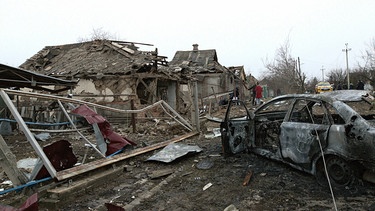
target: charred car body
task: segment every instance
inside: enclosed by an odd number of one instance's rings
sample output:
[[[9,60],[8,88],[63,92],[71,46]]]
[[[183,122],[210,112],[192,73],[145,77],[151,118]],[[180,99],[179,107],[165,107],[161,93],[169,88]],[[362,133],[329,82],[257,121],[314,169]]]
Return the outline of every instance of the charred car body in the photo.
[[[337,186],[347,186],[358,178],[362,179],[364,175],[372,177],[375,171],[375,112],[372,108],[370,96],[364,91],[350,90],[329,92],[322,94],[304,94],[286,95],[275,98],[257,108],[254,112],[250,112],[242,102],[229,104],[225,117],[220,127],[224,154],[233,154],[243,152],[251,152],[279,161],[286,163],[293,167],[317,176],[319,183],[326,181],[326,171],[332,183]]]

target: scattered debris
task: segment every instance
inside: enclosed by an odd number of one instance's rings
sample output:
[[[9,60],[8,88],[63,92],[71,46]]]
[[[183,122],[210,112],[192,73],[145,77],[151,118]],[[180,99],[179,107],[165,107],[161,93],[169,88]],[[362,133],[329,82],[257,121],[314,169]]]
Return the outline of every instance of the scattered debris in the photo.
[[[207,134],[206,133],[205,138],[211,138],[220,137],[221,135],[220,128],[215,128],[213,129],[211,134]]]
[[[7,181],[4,181],[0,184],[3,185],[7,185],[11,186],[14,184],[9,180],[5,180]]]
[[[213,162],[207,159],[203,160],[197,163],[196,166],[198,169],[206,170],[212,168],[214,164]]]
[[[59,171],[73,167],[77,162],[77,158],[74,154],[72,150],[71,145],[68,141],[64,140],[60,140],[44,147],[43,150],[46,155],[56,170]],[[38,173],[35,178],[36,179],[41,179],[50,176],[45,166],[43,166]]]
[[[35,193],[29,197],[21,206],[22,207],[16,208],[11,206],[5,205],[1,205],[0,203],[0,210],[5,211],[38,211],[39,209],[38,199],[38,195],[39,194]]]
[[[9,121],[1,121],[0,124],[0,135],[10,135],[12,134],[12,130],[11,125]]]
[[[230,205],[223,210],[225,211],[238,211],[238,209],[232,204]]]
[[[174,171],[173,169],[161,169],[163,170],[158,170],[152,171],[150,175],[148,176],[152,179],[154,179],[166,176],[171,174],[175,172]]]
[[[245,177],[243,182],[243,186],[247,186],[248,185],[250,180],[252,176],[252,171],[248,171],[248,172]]]
[[[201,152],[202,150],[200,147],[196,146],[192,146],[184,144],[178,143],[171,143],[165,147],[160,151],[149,158],[146,160],[151,161],[151,160],[158,161],[168,163],[173,161],[178,158],[183,156],[191,152]]]
[[[49,139],[50,137],[51,139],[50,133],[41,133],[39,134],[33,134],[36,140],[39,141],[45,141]]]
[[[212,185],[212,183],[210,183],[206,184],[203,188],[203,192],[204,191],[211,187]]]
[[[126,138],[121,136],[112,130],[112,128],[109,122],[102,116],[98,114],[87,106],[88,105],[84,104],[72,111],[72,113],[78,114],[84,117],[90,125],[91,124],[97,126],[101,133],[103,139],[108,140],[109,142],[105,148],[106,148],[106,152],[105,153],[107,156],[112,154],[122,149],[127,145],[131,144],[132,145],[136,145],[134,142]],[[105,144],[104,140],[102,142],[98,143],[98,145]],[[99,140],[101,139],[97,139],[97,141]]]
[[[17,162],[17,168],[23,169],[25,172],[30,173],[32,172],[34,168],[38,161],[38,159],[36,158],[24,158],[26,159],[22,159],[18,161]]]

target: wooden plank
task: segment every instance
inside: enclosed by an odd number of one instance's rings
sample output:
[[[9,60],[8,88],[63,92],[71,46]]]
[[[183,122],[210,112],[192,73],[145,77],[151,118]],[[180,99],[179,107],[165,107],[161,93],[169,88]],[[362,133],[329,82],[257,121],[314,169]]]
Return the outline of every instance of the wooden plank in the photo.
[[[78,166],[58,172],[57,171],[56,179],[59,181],[87,172],[108,165],[127,159],[147,152],[166,146],[171,143],[179,142],[180,141],[198,134],[200,133],[194,131],[178,137],[162,142],[156,144],[141,148],[136,149],[131,151],[132,152],[127,152],[116,155],[112,157],[109,157],[103,160],[103,159],[98,160]]]
[[[158,170],[152,171],[150,175],[148,176],[152,179],[155,179],[169,175],[175,172],[174,171],[173,169],[160,169],[162,170]]]
[[[75,193],[78,191],[83,191],[81,190],[87,188],[93,184],[101,183],[98,180],[102,179],[106,180],[102,182],[108,181],[108,176],[113,175],[117,173],[123,172],[123,168],[119,168],[115,169],[110,169],[93,175],[80,180],[74,181],[73,182],[68,184],[68,186],[63,186],[57,187],[53,189],[50,189],[46,192],[50,193],[55,194],[59,197],[60,197],[65,193]]]
[[[10,150],[8,146],[1,135],[0,136],[0,164],[3,169],[8,177],[12,182],[14,187],[24,184],[27,182],[27,178],[17,167],[17,162],[16,157]]]
[[[67,133],[71,132],[75,132],[78,130],[74,129],[65,129],[59,130],[61,129],[56,130],[42,129],[30,129],[30,131],[36,132],[40,132],[55,133],[62,133],[66,132]],[[83,127],[78,129],[81,131],[83,131],[93,128],[91,127]]]

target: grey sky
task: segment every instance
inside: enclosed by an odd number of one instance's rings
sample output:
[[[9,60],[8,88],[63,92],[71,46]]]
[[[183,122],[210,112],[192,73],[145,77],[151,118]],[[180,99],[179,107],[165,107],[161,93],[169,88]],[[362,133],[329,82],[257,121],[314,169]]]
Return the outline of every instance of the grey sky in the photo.
[[[349,53],[349,66],[353,67],[360,59],[362,53],[375,36],[375,0],[313,0],[309,1],[277,0],[249,1],[243,0],[221,1],[195,0],[185,1],[165,0],[153,1],[139,0],[135,1],[113,0],[68,0],[64,1],[50,0],[0,0],[0,63],[17,66],[46,46],[76,43],[79,38],[89,37],[94,29],[101,29],[114,35],[120,40],[154,44],[153,48],[158,48],[160,55],[167,56],[170,61],[177,50],[192,50],[192,44],[199,43],[199,49],[216,49],[220,63],[225,66],[245,65],[245,71],[259,77],[264,70],[263,61],[267,59],[272,60],[277,49],[289,38],[292,57],[300,57],[302,68],[309,78],[315,76],[320,79],[322,75],[322,66],[326,72],[334,68],[346,68],[344,48],[346,42],[352,50]],[[141,50],[149,50],[149,47],[141,46]]]

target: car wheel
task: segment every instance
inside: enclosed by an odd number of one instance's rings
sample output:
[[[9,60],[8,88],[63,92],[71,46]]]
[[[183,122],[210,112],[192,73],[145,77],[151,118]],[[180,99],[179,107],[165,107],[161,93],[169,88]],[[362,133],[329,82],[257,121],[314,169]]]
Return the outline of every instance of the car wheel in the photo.
[[[327,160],[327,164],[326,164],[329,177],[332,183],[337,186],[345,186],[349,184],[353,181],[354,177],[352,167],[343,159],[339,157],[333,156],[335,157],[331,157]]]

